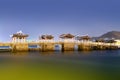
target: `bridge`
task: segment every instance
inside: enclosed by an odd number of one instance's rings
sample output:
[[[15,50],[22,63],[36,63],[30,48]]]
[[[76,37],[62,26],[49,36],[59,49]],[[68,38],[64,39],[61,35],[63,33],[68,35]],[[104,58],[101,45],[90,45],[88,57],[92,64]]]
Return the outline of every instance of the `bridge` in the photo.
[[[55,46],[57,45],[61,46],[61,51],[73,51],[75,50],[75,46],[77,46],[78,49],[76,49],[80,51],[83,50],[99,50],[114,49],[118,49],[118,45],[117,47],[114,43],[106,43],[100,42],[84,41],[79,41],[75,40],[73,41],[42,41],[26,42],[15,42],[17,43],[13,42],[3,42],[5,43],[1,42],[0,45],[0,51],[2,51],[6,50],[14,52],[19,51],[53,51],[55,50]],[[3,47],[8,47],[6,48],[1,48]]]
[[[21,31],[18,32],[12,35],[12,41],[10,42],[1,42],[0,45],[0,51],[8,50],[13,52],[22,51],[53,51],[55,50],[55,46],[57,45],[61,46],[61,49],[59,50],[64,51],[74,51],[76,46],[77,48],[77,50],[98,50],[113,49],[118,49],[118,45],[117,47],[114,43],[108,43],[98,42],[94,42],[90,41],[90,37],[88,36],[76,37],[77,38],[76,40],[74,35],[70,34],[63,34],[59,36],[60,40],[56,41],[54,41],[54,37],[51,35],[41,35],[43,36],[39,37],[39,41],[35,41],[27,42],[27,39],[26,39],[28,36],[28,34],[25,34]]]

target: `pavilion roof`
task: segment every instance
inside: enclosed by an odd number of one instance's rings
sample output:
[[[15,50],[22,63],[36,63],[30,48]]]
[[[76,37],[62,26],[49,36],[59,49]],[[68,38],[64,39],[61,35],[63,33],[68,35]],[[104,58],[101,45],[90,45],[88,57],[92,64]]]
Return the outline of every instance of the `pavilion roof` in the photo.
[[[63,39],[66,38],[74,38],[75,36],[69,33],[67,34],[63,34],[59,36],[59,37]]]
[[[76,39],[79,40],[90,40],[91,38],[90,37],[86,35],[87,36],[77,36]]]
[[[28,37],[28,35],[26,34],[13,34],[12,38],[13,37]]]
[[[21,31],[18,32],[12,35],[12,37],[28,37],[30,35],[26,34],[25,34]]]
[[[41,34],[40,39],[52,39],[55,38],[51,35],[42,35]]]

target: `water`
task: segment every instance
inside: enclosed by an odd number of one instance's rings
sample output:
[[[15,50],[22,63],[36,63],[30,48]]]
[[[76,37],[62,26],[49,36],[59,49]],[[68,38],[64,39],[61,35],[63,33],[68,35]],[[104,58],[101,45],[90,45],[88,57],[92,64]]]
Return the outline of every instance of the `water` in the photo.
[[[11,47],[9,46],[0,46],[0,49],[9,49]]]
[[[104,51],[94,51],[86,52],[88,51],[80,52],[76,52],[78,51],[72,52],[62,52],[58,51],[54,52],[28,52],[30,53],[24,52],[13,53],[7,52],[1,52],[0,55],[0,80],[120,80],[120,75],[119,77],[120,71],[120,50],[108,50]]]

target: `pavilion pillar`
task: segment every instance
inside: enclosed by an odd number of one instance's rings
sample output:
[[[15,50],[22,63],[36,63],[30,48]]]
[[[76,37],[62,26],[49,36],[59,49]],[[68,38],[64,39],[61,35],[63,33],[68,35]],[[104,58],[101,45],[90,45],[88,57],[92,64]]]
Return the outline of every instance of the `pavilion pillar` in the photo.
[[[16,42],[16,38],[15,36],[13,42]]]
[[[23,41],[26,42],[26,38],[25,36]]]
[[[12,41],[13,42],[15,42],[15,38],[13,36]]]
[[[22,41],[20,41],[24,43],[24,37],[22,37]]]
[[[23,36],[21,39],[21,43],[25,42],[24,41],[23,42],[24,38]]]

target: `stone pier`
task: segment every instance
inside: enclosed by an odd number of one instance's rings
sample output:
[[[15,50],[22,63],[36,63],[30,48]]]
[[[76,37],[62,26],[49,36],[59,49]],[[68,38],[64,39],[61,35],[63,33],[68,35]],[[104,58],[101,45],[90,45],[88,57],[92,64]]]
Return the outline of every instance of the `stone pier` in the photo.
[[[74,40],[75,36],[69,33],[67,34],[63,34],[59,36],[60,40],[59,38],[60,42],[60,43],[62,47],[62,51],[74,51],[75,49],[75,43],[74,42],[75,38]]]
[[[40,43],[41,49],[41,51],[45,52],[48,51],[54,51],[55,49],[55,44],[53,43],[42,43],[41,45]]]
[[[28,43],[16,43],[12,44],[12,52],[24,51],[28,51]]]
[[[75,44],[73,43],[69,43],[63,42],[62,44],[61,42],[62,50],[63,51],[74,51],[75,49]]]
[[[45,34],[46,35],[41,35],[39,38],[39,43],[41,47],[41,51],[45,52],[48,51],[54,51],[55,49],[55,47],[54,36]]]
[[[25,34],[21,31],[18,32],[12,35],[12,42],[11,40],[12,44],[11,47],[13,52],[20,51],[28,51],[28,44],[26,40],[26,39],[28,36],[29,35]]]
[[[78,51],[88,51],[92,50],[92,45],[90,44],[86,44],[82,43],[78,45]]]

